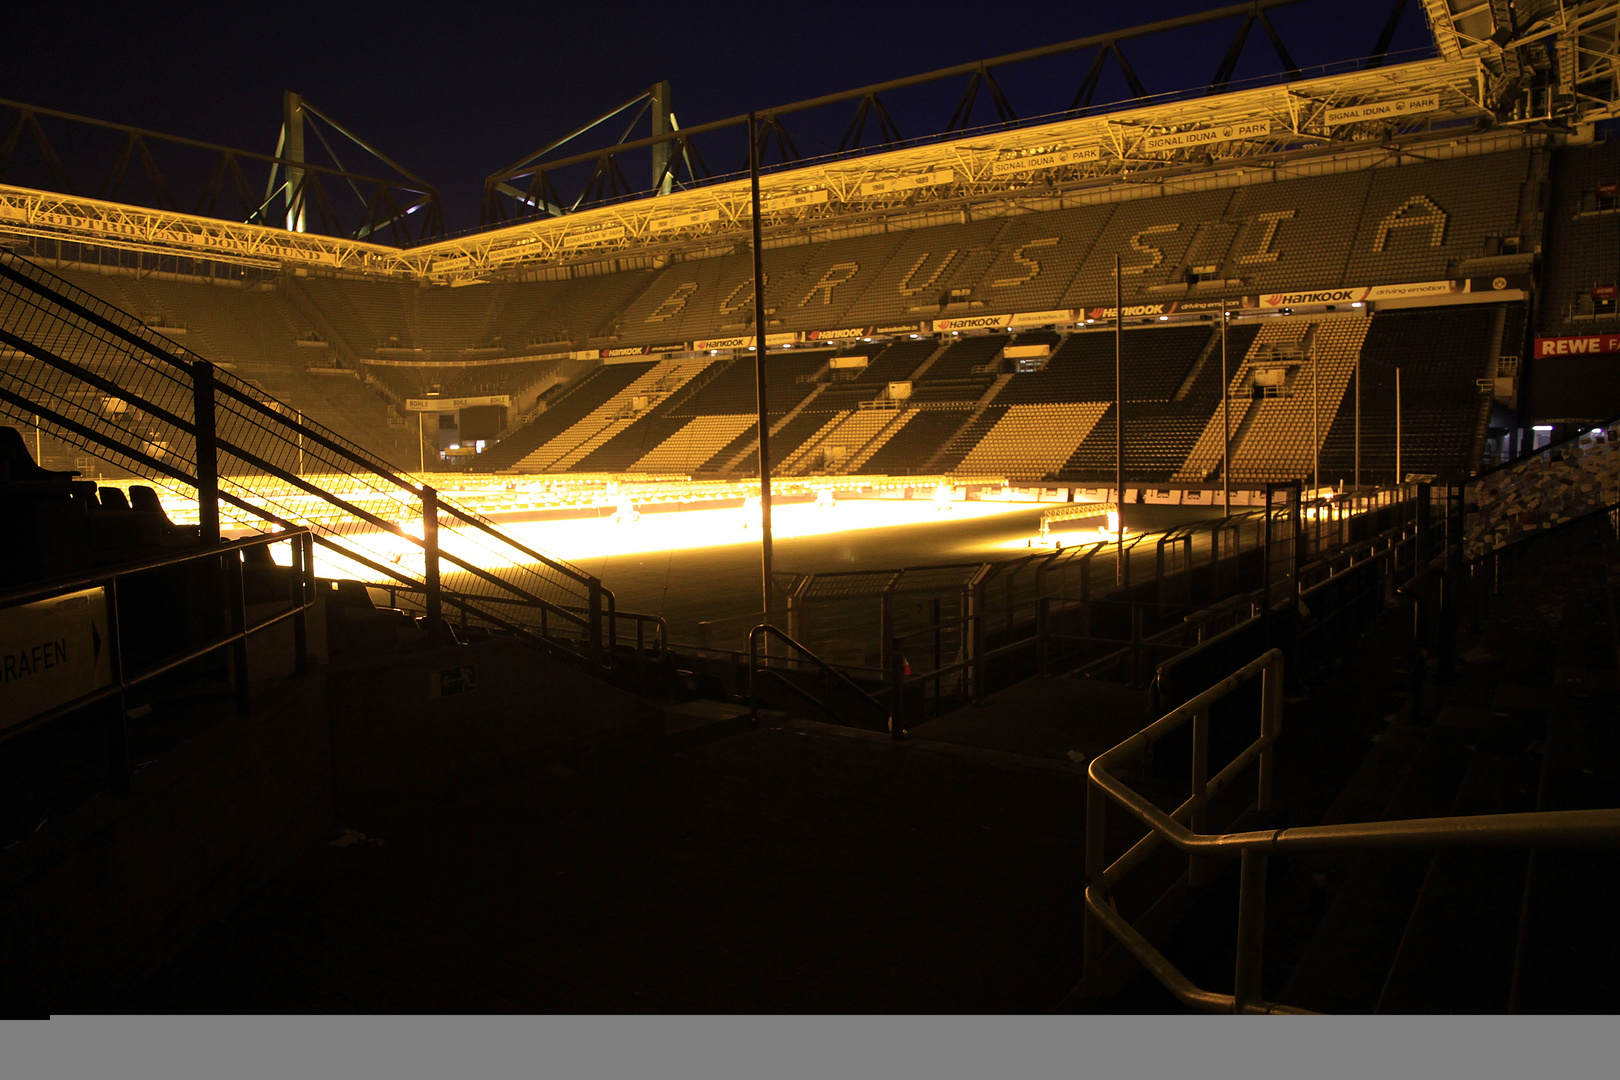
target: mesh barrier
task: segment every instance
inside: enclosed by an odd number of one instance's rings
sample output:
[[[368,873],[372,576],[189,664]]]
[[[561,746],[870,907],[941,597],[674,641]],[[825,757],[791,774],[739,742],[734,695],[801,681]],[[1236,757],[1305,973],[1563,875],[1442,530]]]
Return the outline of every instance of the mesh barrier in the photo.
[[[1487,472],[1470,482],[1466,490],[1467,515],[1464,533],[1465,557],[1474,560],[1541,532],[1620,504],[1620,420],[1610,419],[1559,443]]]
[[[198,358],[129,315],[20,258],[0,257],[0,344],[6,355],[0,382],[0,415],[29,426],[37,422],[47,433],[154,484],[175,500],[196,504],[199,478],[195,408]],[[204,364],[205,377],[211,374],[222,528],[265,529],[306,525],[325,550],[331,572],[377,584],[422,588],[427,570],[423,532],[423,487],[336,433],[296,415],[231,373]],[[570,565],[519,544],[483,518],[442,499],[438,501],[440,564],[447,597],[526,628],[538,628],[537,611],[548,611],[547,633],[553,637],[591,638],[596,622],[585,615],[602,604],[600,582]]]

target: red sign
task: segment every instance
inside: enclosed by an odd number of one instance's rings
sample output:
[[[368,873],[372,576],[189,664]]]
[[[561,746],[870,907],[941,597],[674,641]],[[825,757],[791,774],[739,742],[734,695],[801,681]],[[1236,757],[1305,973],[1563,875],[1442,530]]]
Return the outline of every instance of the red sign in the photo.
[[[1615,286],[1606,286],[1604,287],[1594,287],[1591,294],[1594,299],[1614,299],[1620,290]]]
[[[1561,356],[1611,354],[1620,353],[1620,334],[1561,337],[1537,337],[1535,343],[1535,356],[1539,358]]]
[[[1612,198],[1620,194],[1620,184],[1610,183],[1605,184],[1601,184],[1596,188],[1598,196]]]

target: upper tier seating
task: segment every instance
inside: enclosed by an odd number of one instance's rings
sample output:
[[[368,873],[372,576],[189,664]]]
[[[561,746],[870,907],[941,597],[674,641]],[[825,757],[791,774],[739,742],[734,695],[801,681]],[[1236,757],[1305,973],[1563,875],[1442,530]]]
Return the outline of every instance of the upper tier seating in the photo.
[[[1363,363],[1361,464],[1363,483],[1395,480],[1394,366],[1401,369],[1402,471],[1455,480],[1479,465],[1470,456],[1483,419],[1481,406],[1488,401],[1475,384],[1495,368],[1489,349],[1496,321],[1505,315],[1500,304],[1382,312],[1372,319],[1361,352]],[[1354,386],[1343,394],[1343,403],[1323,450],[1323,470],[1326,480],[1354,479]]]
[[[1016,374],[995,400],[999,404],[1112,400],[1115,396],[1115,335],[1111,330],[1073,333],[1054,351],[1042,371]],[[1218,334],[1218,327],[1197,324],[1128,330],[1123,336],[1122,377],[1125,400],[1167,400],[1179,389],[1196,359],[1210,344],[1211,334]]]
[[[914,475],[923,471],[930,459],[940,452],[948,441],[972,415],[972,410],[967,408],[916,410],[904,426],[864,463],[863,472],[874,475]]]
[[[743,355],[733,359],[711,382],[677,409],[676,415],[685,416],[757,413],[757,398],[755,364],[752,356]],[[813,376],[825,366],[832,352],[807,350],[766,354],[766,384],[768,411],[773,414],[787,413],[814,390],[814,383],[799,381],[800,377]]]
[[[1109,405],[1101,402],[1009,406],[997,421],[957,465],[955,471],[962,475],[983,475],[1020,478],[1042,477],[1066,461],[1090,432]]]
[[[600,366],[583,376],[552,401],[544,412],[510,434],[480,456],[480,464],[484,469],[499,470],[514,467],[522,459],[567,431],[655,367],[653,362]]]

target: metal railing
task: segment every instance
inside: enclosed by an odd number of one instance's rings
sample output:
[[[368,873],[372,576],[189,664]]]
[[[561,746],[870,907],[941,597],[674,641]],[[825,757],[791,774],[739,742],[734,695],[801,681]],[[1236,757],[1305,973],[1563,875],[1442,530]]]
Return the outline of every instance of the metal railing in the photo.
[[[759,697],[756,691],[758,678],[770,677],[825,712],[830,719],[839,720],[837,711],[832,707],[832,690],[835,686],[844,688],[855,700],[869,704],[876,716],[889,717],[890,709],[843,673],[822,660],[813,652],[781,630],[769,624],[758,624],[748,633],[747,693],[751,718],[758,720]],[[823,697],[819,698],[785,676],[782,672],[760,663],[760,647],[769,638],[775,638],[798,653],[798,658],[784,658],[781,662],[791,666],[808,666],[820,676],[823,682]]]
[[[1088,771],[1083,991],[1101,994],[1103,955],[1109,938],[1117,942],[1185,1006],[1203,1013],[1303,1013],[1308,1011],[1267,1001],[1261,993],[1268,861],[1272,855],[1390,850],[1431,850],[1566,847],[1620,848],[1620,809],[1549,811],[1340,824],[1206,834],[1210,802],[1252,764],[1258,764],[1256,812],[1270,815],[1282,722],[1284,656],[1274,648],[1091,761]],[[1187,883],[1198,887],[1214,880],[1217,860],[1240,859],[1234,990],[1228,994],[1197,987],[1116,909],[1114,895],[1123,878],[1166,844],[1189,857]],[[1177,808],[1165,812],[1117,778],[1115,771],[1190,722],[1192,729],[1191,793]],[[1211,707],[1258,676],[1262,678],[1259,735],[1213,776],[1208,775]],[[1106,859],[1107,812],[1110,802],[1121,807],[1150,831],[1110,864]]]
[[[118,701],[107,731],[115,785],[121,791],[128,791],[130,768],[125,694],[131,689],[224,648],[232,648],[231,664],[236,711],[246,715],[250,706],[247,640],[253,635],[289,619],[293,622],[294,671],[307,673],[308,634],[307,613],[316,603],[312,535],[307,529],[292,529],[128,563],[89,573],[26,586],[0,594],[0,611],[90,590],[103,590],[111,680],[104,686],[0,729],[0,743],[50,724],[111,698]],[[178,652],[134,670],[126,669],[118,585],[137,575],[195,564],[215,572],[228,629],[210,632],[187,642]],[[288,608],[250,623],[245,583],[244,552],[278,543],[291,544],[290,568],[284,568],[289,585]]]
[[[1297,485],[1277,485],[1287,500],[1271,508],[1128,538],[1124,546],[1102,540],[1000,562],[792,576],[782,590],[788,595],[787,632],[799,647],[868,688],[873,701],[887,701],[896,735],[960,702],[978,702],[1011,679],[1062,674],[1113,677],[1148,690],[1157,709],[1164,673],[1193,655],[1209,654],[1261,625],[1254,652],[1307,636],[1292,611],[1299,599],[1343,590],[1336,575],[1409,547],[1415,526],[1413,488],[1371,490],[1312,502],[1322,508],[1319,556],[1301,566],[1307,536],[1298,523]],[[744,653],[714,649],[714,622],[696,652],[730,655],[742,666]],[[1252,586],[1269,575],[1273,602]],[[1219,663],[1239,661],[1229,650],[1204,657]],[[1269,554],[1258,578],[1252,562],[1256,552]],[[1127,567],[1137,553],[1145,571],[1132,574]],[[843,661],[849,653],[866,656],[864,664]]]
[[[307,527],[345,575],[433,592],[441,561],[461,604],[492,622],[556,648],[570,649],[595,662],[603,656],[605,592],[599,580],[560,560],[524,545],[483,518],[440,498],[431,487],[401,474],[343,437],[268,401],[258,389],[152,332],[140,321],[19,257],[0,255],[0,341],[18,353],[0,374],[0,415],[45,427],[53,436],[129,471],[185,502],[195,499],[204,533],[217,535],[222,523],[255,528]],[[503,618],[487,606],[513,598],[527,604],[507,611],[546,611],[548,634],[539,634],[533,618]]]
[[[605,602],[600,616],[607,653],[606,664],[615,667],[622,650],[634,640],[633,653],[640,663],[662,664],[669,656],[667,620],[663,617],[644,613],[617,610],[615,594],[604,588],[601,592]],[[439,594],[442,602],[458,609],[459,615],[448,623],[453,627],[508,630],[510,622],[489,619],[481,609],[489,605],[515,607],[530,613],[525,621],[543,636],[552,637],[578,631],[588,624],[590,613],[587,608],[567,606],[563,609],[574,618],[561,627],[552,625],[550,619],[554,609],[525,599],[474,597],[440,587]],[[426,613],[429,599],[422,589],[390,583],[368,585],[386,595],[389,607]],[[629,631],[621,633],[622,625],[628,623]]]

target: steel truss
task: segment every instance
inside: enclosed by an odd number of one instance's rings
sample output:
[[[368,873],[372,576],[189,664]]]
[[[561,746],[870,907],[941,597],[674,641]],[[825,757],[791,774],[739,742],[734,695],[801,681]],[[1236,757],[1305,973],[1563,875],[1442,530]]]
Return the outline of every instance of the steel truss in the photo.
[[[1124,47],[1185,29],[1238,20],[1235,33],[1206,87],[1191,91],[1178,87],[1174,96],[1218,95],[1229,88],[1252,31],[1258,26],[1268,40],[1277,62],[1275,77],[1291,82],[1305,78],[1267,12],[1305,0],[1250,0],[1216,9],[983,60],[760,111],[758,134],[762,154],[774,145],[778,164],[796,166],[807,162],[786,122],[829,110],[852,110],[834,153],[838,156],[891,148],[905,141],[881,97],[916,88],[962,83],[962,92],[948,118],[926,138],[948,139],[973,129],[975,110],[985,101],[994,112],[996,128],[1090,114],[1105,72],[1116,69],[1137,105],[1168,98],[1151,94],[1128,59]],[[656,103],[658,86],[485,180],[484,224],[508,221],[513,217],[575,212],[592,204],[727,180],[743,170],[713,172],[698,147],[700,136],[713,161],[737,153],[738,146],[719,147],[715,135],[725,133],[747,153],[747,114],[680,130],[672,118],[654,111],[652,135],[596,151],[548,160],[550,153],[641,101]],[[1090,62],[1066,108],[1056,99],[1021,113],[996,75],[1042,60],[1090,53]],[[1409,0],[1397,0],[1365,66],[1381,65]],[[643,153],[652,154],[653,180],[645,190],[628,182],[621,160]],[[863,148],[870,125],[880,142]],[[510,214],[501,196],[511,199]]]
[[[1490,116],[1481,99],[1486,74],[1477,60],[1463,58],[1370,68],[1347,74],[1005,130],[770,173],[762,179],[763,216],[773,235],[960,210],[980,205],[1049,200],[1079,190],[1119,185],[1162,184],[1221,164],[1239,165],[1402,145],[1469,132]],[[466,282],[561,264],[742,242],[750,221],[748,182],[737,180],[537,220],[407,249],[177,214],[0,186],[0,229],[14,234],[270,267],[286,261],[340,270]],[[1434,107],[1416,115],[1330,124],[1334,110],[1427,99]],[[1220,141],[1163,146],[1190,132],[1197,139],[1212,131]],[[1241,138],[1224,136],[1255,125],[1265,126]]]
[[[1505,120],[1545,121],[1558,131],[1620,115],[1620,4],[1613,0],[1422,0],[1424,12],[1442,57],[1478,59],[1492,77],[1489,95],[1494,111]]]
[[[297,95],[288,94],[280,142],[274,154],[257,153],[7,100],[0,100],[0,185],[15,181],[31,146],[41,181],[60,197],[87,199],[86,205],[143,201],[165,215],[255,225],[284,225],[294,232],[309,230],[356,240],[385,236],[399,246],[443,235],[442,209],[438,189],[407,171]],[[53,143],[42,120],[70,131],[75,141],[97,140],[122,143],[93,190],[81,189]],[[398,175],[394,180],[344,169],[331,139],[313,122],[317,119]],[[178,168],[190,179],[199,175],[198,162],[213,161],[186,207],[168,177]],[[309,161],[303,154],[303,133],[311,130],[336,164],[332,166]]]
[[[774,145],[779,165],[762,179],[766,239],[872,230],[892,220],[908,227],[958,214],[1009,213],[1058,205],[1063,200],[1113,198],[1121,186],[1186,184],[1216,168],[1288,166],[1385,150],[1402,154],[1440,140],[1487,141],[1566,130],[1558,125],[1612,115],[1616,92],[1616,15],[1620,0],[1541,0],[1531,23],[1504,0],[1461,6],[1465,0],[1422,0],[1442,56],[1410,63],[1386,64],[1388,47],[1408,2],[1397,0],[1371,56],[1359,70],[1303,79],[1266,12],[1296,0],[1259,0],[1190,17],[1030,51],[765,111],[757,130],[762,153]],[[0,233],[259,266],[310,264],[340,271],[424,278],[452,284],[566,270],[568,265],[728,248],[745,241],[750,214],[746,179],[711,173],[698,149],[697,138],[736,125],[735,119],[681,130],[669,109],[668,84],[660,84],[490,178],[485,196],[546,215],[469,236],[400,248],[354,238],[343,239],[0,185]],[[1116,64],[1139,97],[1147,96],[1120,46],[1133,38],[1225,18],[1243,20],[1205,93],[1094,114],[1089,96],[1105,64]],[[1004,66],[1088,48],[1097,50],[1070,108],[1054,115],[1021,119],[994,76]],[[955,133],[905,146],[881,96],[896,87],[966,77],[967,90],[948,124]],[[838,102],[855,110],[836,155],[805,163],[782,119],[790,113]],[[546,155],[638,105],[626,132],[650,115],[654,135],[590,154],[550,161]],[[1233,91],[1227,88],[1251,31],[1270,37],[1286,82]],[[637,192],[614,157],[639,151],[654,154],[650,186]],[[964,130],[980,97],[989,99],[1002,121],[985,129]],[[570,163],[585,166],[590,178],[565,199],[555,179]],[[320,167],[280,156],[246,155],[278,167],[320,173]],[[0,170],[25,123],[21,117],[0,152]],[[1534,93],[1521,89],[1557,66],[1556,79]],[[853,154],[873,132],[880,145]],[[174,139],[223,154],[240,152]]]
[[[1482,100],[1484,73],[1476,60],[1458,59],[1369,68],[1351,73],[1001,131],[769,173],[762,182],[763,219],[776,232],[828,228],[891,215],[922,216],[933,206],[956,209],[993,200],[1045,199],[1083,187],[1161,182],[1190,170],[1303,154],[1338,153],[1368,146],[1471,133],[1491,117]],[[633,200],[438,243],[411,253],[427,260],[424,273],[443,280],[463,280],[562,262],[740,241],[750,218],[748,183],[741,179],[657,197]],[[1335,111],[1415,101],[1427,102],[1411,115],[1334,122]]]

